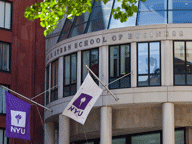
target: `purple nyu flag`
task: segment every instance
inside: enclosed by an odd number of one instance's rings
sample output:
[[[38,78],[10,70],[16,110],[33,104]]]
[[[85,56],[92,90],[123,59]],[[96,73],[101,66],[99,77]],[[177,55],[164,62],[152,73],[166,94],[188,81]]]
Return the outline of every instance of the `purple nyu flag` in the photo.
[[[31,105],[12,95],[6,91],[5,90],[6,100],[6,135],[4,136],[11,138],[17,138],[21,139],[30,140],[30,115]]]

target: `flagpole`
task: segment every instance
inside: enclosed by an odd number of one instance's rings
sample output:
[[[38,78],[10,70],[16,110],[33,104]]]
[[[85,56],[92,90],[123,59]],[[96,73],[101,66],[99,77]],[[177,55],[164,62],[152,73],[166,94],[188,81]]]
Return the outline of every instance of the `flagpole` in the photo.
[[[88,70],[89,71],[93,74],[93,75],[105,88],[115,99],[117,101],[120,99],[116,97],[106,86],[107,85],[104,85],[102,81],[98,78],[90,68],[86,65],[86,67]]]
[[[3,89],[6,89],[12,92],[25,99],[43,108],[52,112],[54,111],[50,109],[32,100],[28,98],[27,97],[20,94],[4,86],[0,85]]]
[[[58,87],[58,85],[55,86],[39,94],[32,98],[30,99],[32,100],[38,97],[48,91],[55,88],[56,87]],[[60,88],[60,83],[59,86]]]

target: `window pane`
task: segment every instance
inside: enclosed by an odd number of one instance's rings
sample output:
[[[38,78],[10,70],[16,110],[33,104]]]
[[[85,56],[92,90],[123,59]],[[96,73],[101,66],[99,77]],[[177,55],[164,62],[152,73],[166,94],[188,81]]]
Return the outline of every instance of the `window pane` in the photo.
[[[172,0],[168,3],[171,3],[169,5],[169,9],[183,9],[181,10],[186,9],[191,9],[192,7],[192,1],[188,0]]]
[[[10,3],[6,3],[6,7],[5,18],[5,28],[10,29],[10,25],[11,15],[11,4]]]
[[[120,80],[120,88],[125,88],[130,87],[130,76],[127,76],[123,78]]]
[[[162,10],[166,10],[167,8],[167,2],[166,1],[168,0],[148,0],[145,2],[141,2],[140,0],[139,11],[149,11]]]
[[[127,73],[131,72],[130,71],[130,56],[129,49],[129,45],[122,45],[121,48],[121,54],[120,55],[121,59],[121,63],[120,67],[121,65],[121,70],[120,74]]]
[[[66,56],[65,59],[65,72],[64,70],[65,74],[65,78],[64,85],[69,85],[70,83],[70,56]]]
[[[75,24],[76,25],[78,25],[82,23],[87,22],[90,14],[89,12],[86,12],[81,15],[82,16],[77,17]]]
[[[133,136],[131,138],[131,144],[160,144],[161,143],[160,140],[160,133],[155,133],[157,134],[147,134],[143,135]]]
[[[187,73],[192,73],[192,42],[186,42],[186,62],[187,66],[186,64],[187,69]]]
[[[98,54],[98,50],[92,50],[91,53],[91,69],[98,77],[98,67],[99,69],[98,64],[99,61],[98,56],[99,58]]]
[[[0,129],[0,143],[3,144],[3,138],[4,140],[3,135],[3,131],[4,130]]]
[[[4,91],[3,88],[0,88],[0,113],[3,113],[3,95]]]
[[[176,130],[175,133],[175,144],[185,144],[184,130]]]
[[[110,77],[115,77],[119,76],[119,46],[112,46],[114,47],[110,47]]]
[[[0,27],[4,28],[4,15],[5,15],[4,11],[4,7],[5,3],[1,1],[0,2]]]
[[[112,144],[126,144],[126,138],[113,138],[112,140]]]
[[[154,42],[156,43],[150,43],[150,62],[149,60],[150,68],[150,74],[155,73],[157,73],[160,69],[160,49],[159,42]]]
[[[89,67],[89,63],[90,59],[89,61],[90,54],[89,51],[84,51],[83,54],[83,60],[82,71],[83,69],[82,76],[82,82],[84,80],[88,72],[87,68],[84,66],[88,65]]]
[[[175,74],[175,85],[185,85],[185,74]]]
[[[74,83],[76,83],[77,79],[77,56],[78,55],[74,54],[70,56],[72,57],[71,60],[72,60],[71,65],[72,66],[71,69],[71,81],[72,85]]]
[[[6,101],[5,92],[3,92],[3,113],[6,114]]]
[[[165,11],[157,11],[153,12],[139,12],[138,14],[137,25],[145,25],[156,24],[160,24],[167,23],[167,12]]]
[[[169,20],[168,18],[168,23],[192,23],[191,14],[192,16],[192,11],[169,11],[168,14]]]
[[[148,43],[139,43],[138,46],[138,74],[148,74]]]
[[[174,69],[175,73],[185,73],[185,57],[184,46],[184,42],[175,42],[174,45]]]
[[[139,76],[138,79],[138,86],[148,86],[148,76]]]
[[[150,85],[160,85],[160,75],[151,75],[150,78]]]
[[[71,95],[75,95],[76,91],[77,87],[76,89],[76,84],[72,85],[71,86]]]
[[[89,27],[87,33],[101,30],[107,29],[109,18],[105,18],[107,19],[101,19],[90,21]]]
[[[64,89],[64,97],[67,96],[71,95],[70,94],[70,86],[65,86]]]
[[[137,13],[134,13],[133,16],[128,18],[126,22],[121,23],[120,20],[114,19],[114,18],[112,15],[111,17],[110,26],[109,24],[109,29],[114,28],[124,27],[131,26],[135,26],[136,22],[136,19]],[[124,13],[124,11],[121,7],[121,2],[119,2],[116,0],[115,1],[115,3],[113,8],[117,9],[115,8],[120,7],[121,8],[121,12],[122,10]],[[136,5],[138,5],[137,3]]]
[[[70,35],[70,37],[73,37],[84,33],[87,23],[83,23],[85,24],[81,24],[77,26],[75,26],[72,30],[72,31]]]
[[[4,130],[4,144],[8,144],[8,139],[9,138],[5,137],[6,130]]]
[[[187,84],[192,85],[192,75],[190,74],[188,74],[187,77]]]
[[[112,89],[119,88],[119,80],[109,85],[109,88]],[[117,79],[115,78],[110,78],[110,82],[114,81],[115,80]]]

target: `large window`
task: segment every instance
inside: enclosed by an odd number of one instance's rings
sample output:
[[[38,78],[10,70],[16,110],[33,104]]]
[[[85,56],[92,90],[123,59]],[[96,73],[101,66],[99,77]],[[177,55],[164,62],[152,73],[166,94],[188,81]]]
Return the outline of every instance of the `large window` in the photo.
[[[58,87],[56,87],[54,88],[53,87],[58,85],[58,60],[57,60],[53,62],[52,61],[51,68],[51,88],[52,88],[54,89],[52,89],[51,90],[51,99],[50,100],[51,102],[58,99]]]
[[[0,42],[0,71],[5,72],[10,72],[10,44],[2,42]]]
[[[75,53],[76,54],[67,55],[69,56],[64,56],[64,87],[63,94],[64,92],[64,97],[68,96],[73,95],[76,93],[77,74],[77,54]]]
[[[109,83],[121,77],[125,74],[130,73],[131,68],[130,67],[130,45],[128,44],[126,45],[110,46],[109,51]],[[111,89],[120,88],[124,88],[131,87],[130,76],[130,75],[127,76],[109,85],[110,90]]]
[[[149,132],[145,133],[133,134],[122,136],[113,137],[112,140],[112,144],[162,144],[162,131],[157,131],[153,132]],[[175,144],[185,144],[185,132],[184,128],[180,128],[175,130]],[[94,140],[90,140],[84,141],[86,140],[74,142],[70,143],[72,144],[87,144],[88,141],[88,144],[100,144],[99,139],[92,139]]]
[[[49,65],[46,69],[46,90],[50,89],[49,88]],[[45,95],[46,95],[46,106],[49,102],[49,91],[47,91]]]
[[[97,48],[95,49],[87,50],[82,52],[82,77],[81,81],[82,79],[82,83],[85,78],[88,72],[87,68],[85,67],[86,65],[89,66],[90,69],[98,76],[99,76],[99,51],[98,51],[99,49]],[[94,77],[93,78],[94,80]]]
[[[192,85],[192,41],[174,41],[174,85]]]
[[[0,0],[0,28],[7,29],[11,29],[11,3],[9,2],[7,2]]]
[[[5,136],[5,129],[0,129],[0,144],[8,144],[9,143],[9,139],[6,137]]]
[[[137,52],[138,60],[137,58],[138,67],[137,76],[138,74],[137,81],[137,85],[140,86],[157,86],[161,85],[161,78],[160,57],[160,42],[149,42],[147,43],[138,43],[138,47]]]

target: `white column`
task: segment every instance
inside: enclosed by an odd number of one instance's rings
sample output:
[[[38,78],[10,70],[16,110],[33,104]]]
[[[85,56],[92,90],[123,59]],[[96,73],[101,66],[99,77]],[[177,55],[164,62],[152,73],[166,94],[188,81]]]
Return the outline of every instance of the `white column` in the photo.
[[[131,72],[134,72],[132,73],[131,74],[131,87],[137,87],[137,52],[136,43],[134,42],[135,43],[131,43]]]
[[[61,98],[63,98],[63,57],[60,57],[58,60],[58,86],[59,84],[58,89],[58,96],[59,100]]]
[[[163,144],[175,144],[175,134],[174,119],[174,104],[172,103],[164,103],[162,107],[162,118],[163,134]]]
[[[108,73],[109,72],[108,69],[109,71],[108,67],[109,69],[108,62],[109,64],[108,59],[108,53],[109,49],[108,51],[108,46],[103,46],[99,48],[99,59],[100,57],[99,62],[99,77],[102,82],[106,85],[108,84],[108,78],[109,76]],[[100,87],[103,87],[101,83],[99,83]]]
[[[161,72],[162,82],[162,86],[172,86],[173,84],[173,41],[169,40],[165,40],[167,41],[161,41]],[[169,34],[170,36],[170,33]]]
[[[101,144],[112,144],[112,109],[113,108],[104,106],[102,107],[101,108],[101,119],[100,132],[101,130],[100,134],[100,138]]]
[[[45,140],[45,144],[54,144],[55,142],[55,135],[54,131],[55,131],[54,127],[54,123],[52,122],[47,122],[44,124],[45,130],[45,136],[44,134]]]
[[[69,144],[70,142],[70,120],[69,118],[65,116],[60,114],[59,117],[59,144]]]

